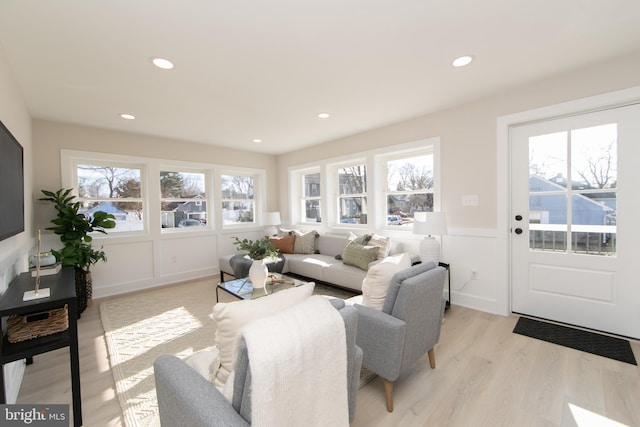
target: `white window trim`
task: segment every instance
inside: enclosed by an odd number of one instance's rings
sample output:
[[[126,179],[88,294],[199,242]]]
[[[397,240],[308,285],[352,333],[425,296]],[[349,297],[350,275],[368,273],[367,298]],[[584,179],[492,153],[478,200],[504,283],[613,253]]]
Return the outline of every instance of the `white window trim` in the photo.
[[[141,168],[141,180],[144,218],[144,230],[135,232],[123,232],[110,235],[96,234],[95,238],[102,239],[112,239],[133,238],[152,235],[161,238],[194,232],[186,228],[166,233],[162,233],[160,209],[160,190],[159,171],[164,170],[171,170],[205,172],[207,181],[206,185],[208,209],[208,225],[195,232],[201,233],[211,232],[215,230],[246,230],[257,229],[262,222],[263,211],[267,205],[266,176],[266,170],[262,169],[237,167],[234,166],[181,161],[114,154],[62,149],[60,162],[61,170],[61,183],[63,188],[72,188],[77,196],[77,188],[76,165],[87,162],[108,163],[125,167]],[[256,213],[256,223],[244,224],[222,227],[221,202],[221,177],[226,174],[254,175],[254,197]]]
[[[217,177],[219,181],[219,185],[217,188],[217,192],[220,196],[218,209],[220,213],[220,225],[223,230],[242,230],[255,228],[260,226],[263,222],[263,217],[266,207],[266,171],[262,170],[246,168],[227,168],[221,170]],[[250,223],[232,224],[223,224],[222,213],[222,202],[226,199],[222,199],[222,182],[221,177],[224,175],[249,176],[254,177],[254,204],[255,208],[254,215],[254,222]]]
[[[72,188],[72,194],[78,197],[77,180],[77,166],[80,164],[107,164],[124,168],[140,169],[141,198],[133,201],[141,201],[143,208],[143,230],[126,232],[119,232],[113,235],[97,233],[92,237],[100,239],[145,235],[148,234],[150,229],[149,209],[148,169],[146,161],[142,158],[130,156],[70,150],[63,150],[61,152],[61,180],[62,188]]]

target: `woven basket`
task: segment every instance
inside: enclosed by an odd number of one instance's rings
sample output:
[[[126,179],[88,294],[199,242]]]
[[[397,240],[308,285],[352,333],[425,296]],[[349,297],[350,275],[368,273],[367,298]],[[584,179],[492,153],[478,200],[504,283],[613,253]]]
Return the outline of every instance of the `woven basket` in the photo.
[[[7,335],[9,343],[15,343],[54,334],[68,329],[69,325],[68,320],[68,310],[66,304],[65,307],[41,312],[32,313],[24,315],[14,315],[9,317],[7,321]]]

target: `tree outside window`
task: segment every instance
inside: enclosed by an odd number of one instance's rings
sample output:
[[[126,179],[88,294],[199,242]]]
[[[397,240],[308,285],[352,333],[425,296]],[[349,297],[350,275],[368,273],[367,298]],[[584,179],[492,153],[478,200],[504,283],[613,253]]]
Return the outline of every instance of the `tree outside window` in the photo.
[[[87,216],[91,216],[95,211],[103,211],[114,215],[116,222],[116,227],[109,233],[140,231],[144,229],[143,216],[143,202],[141,186],[141,168],[104,165],[78,164],[76,168],[78,199],[83,205],[81,212]]]
[[[254,177],[250,176],[236,175],[222,175],[222,211],[223,225],[228,225],[254,223],[255,219]]]
[[[366,185],[367,181],[366,170],[366,165],[362,164],[338,168],[338,208],[339,222],[345,224],[367,224],[367,190]]]
[[[386,210],[387,216],[385,225],[407,227],[412,225],[415,212],[433,212],[434,198],[434,158],[432,154],[426,154],[386,160]]]

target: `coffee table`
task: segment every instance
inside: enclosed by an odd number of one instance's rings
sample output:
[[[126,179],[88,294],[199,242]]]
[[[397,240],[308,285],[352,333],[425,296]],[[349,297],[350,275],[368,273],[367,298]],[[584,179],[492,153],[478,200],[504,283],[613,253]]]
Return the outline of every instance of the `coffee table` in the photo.
[[[266,284],[264,288],[254,288],[248,277],[234,280],[219,282],[216,287],[216,302],[219,302],[219,289],[241,300],[246,300],[255,299],[269,295],[279,291],[303,285],[310,282],[303,281],[292,277],[277,273],[270,273]]]

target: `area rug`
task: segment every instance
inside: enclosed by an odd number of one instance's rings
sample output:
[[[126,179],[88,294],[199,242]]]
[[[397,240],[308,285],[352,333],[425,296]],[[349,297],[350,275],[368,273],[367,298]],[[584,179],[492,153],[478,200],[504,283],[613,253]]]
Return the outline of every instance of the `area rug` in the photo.
[[[212,346],[215,329],[211,314],[215,299],[214,280],[204,280],[164,288],[104,302],[99,306],[111,365],[116,387],[116,394],[123,411],[124,424],[128,427],[144,427],[158,425],[153,363],[156,358],[163,354],[173,354],[182,359]]]
[[[570,327],[536,320],[528,318],[521,317],[518,321],[513,331],[515,333],[586,352],[630,364],[637,365],[632,349],[628,340],[613,337]]]
[[[208,349],[213,345],[215,329],[212,317],[212,308],[215,303],[215,279],[209,279],[177,285],[103,302],[99,307],[108,351],[116,388],[117,397],[123,412],[123,420],[126,427],[142,427],[159,426],[153,369],[153,361],[162,354],[173,354],[180,358],[184,359],[197,352]],[[342,297],[352,296],[352,293],[317,283],[314,293]]]

